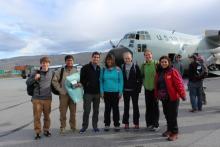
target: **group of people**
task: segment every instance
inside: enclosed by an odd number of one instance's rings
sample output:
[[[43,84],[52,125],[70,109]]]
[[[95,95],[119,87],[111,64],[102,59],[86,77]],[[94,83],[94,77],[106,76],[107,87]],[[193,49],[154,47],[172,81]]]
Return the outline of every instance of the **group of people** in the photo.
[[[128,130],[130,128],[129,121],[130,98],[133,105],[133,129],[139,129],[139,121],[140,115],[138,103],[139,95],[144,84],[146,109],[145,115],[146,127],[152,131],[159,131],[159,101],[162,101],[163,110],[167,123],[167,129],[162,135],[172,142],[178,138],[178,124],[177,122],[179,99],[186,100],[186,94],[181,73],[178,69],[174,68],[169,57],[165,56],[160,57],[159,61],[153,60],[153,54],[148,48],[144,53],[145,61],[140,67],[136,64],[132,62],[132,55],[129,51],[123,54],[124,62],[119,68],[115,62],[115,57],[111,54],[107,54],[104,61],[104,67],[100,67],[100,52],[93,52],[91,58],[91,62],[83,66],[80,72],[80,82],[76,83],[73,87],[78,86],[84,88],[83,103],[83,108],[82,127],[79,131],[79,133],[85,133],[89,124],[89,116],[91,109],[91,104],[93,108],[92,122],[93,132],[99,132],[98,124],[100,97],[104,100],[105,107],[104,112],[104,131],[109,131],[111,122],[111,111],[113,111],[113,119],[114,129],[116,132],[120,131],[120,120],[119,101],[123,96],[124,102],[124,112],[122,122],[124,125],[124,129]],[[69,122],[71,130],[75,132],[76,130],[76,104],[72,101],[65,88],[64,84],[66,77],[78,71],[73,67],[74,59],[72,55],[67,55],[65,58],[65,66],[53,72],[49,70],[50,60],[47,56],[40,59],[41,66],[40,71],[33,73],[26,82],[29,85],[37,83],[32,96],[34,121],[35,139],[41,139],[41,114],[44,114],[43,134],[48,137],[51,136],[50,127],[50,117],[52,96],[51,89],[51,83],[59,93],[59,98],[60,102],[59,106],[60,116],[60,133],[63,134],[66,132],[66,114],[69,107],[70,113],[70,117]],[[197,84],[192,84],[190,80],[190,87],[195,87]],[[194,93],[190,91],[191,95],[195,97]],[[202,110],[198,101],[199,105],[198,110]],[[193,110],[197,110],[194,106],[193,102]]]

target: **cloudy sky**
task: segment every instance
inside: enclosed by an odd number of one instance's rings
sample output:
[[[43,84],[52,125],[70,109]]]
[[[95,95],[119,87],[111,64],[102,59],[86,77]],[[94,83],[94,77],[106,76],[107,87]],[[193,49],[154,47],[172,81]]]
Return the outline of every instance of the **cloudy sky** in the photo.
[[[197,35],[201,35],[205,29],[220,29],[220,15],[219,0],[200,0],[196,1],[190,0],[112,0],[0,0],[0,58],[6,58],[18,56],[49,54],[73,53],[98,49],[101,51],[110,47],[108,43],[110,39],[118,39],[128,32],[139,29],[156,28],[168,30],[172,30],[174,29],[179,32]]]

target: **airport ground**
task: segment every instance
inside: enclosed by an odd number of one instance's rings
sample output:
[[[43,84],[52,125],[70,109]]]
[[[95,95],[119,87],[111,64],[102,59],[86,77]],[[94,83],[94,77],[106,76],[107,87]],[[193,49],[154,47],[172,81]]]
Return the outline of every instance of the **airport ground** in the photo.
[[[57,96],[53,97],[51,117],[51,126],[52,136],[49,138],[42,136],[42,140],[34,140],[32,105],[29,97],[26,93],[26,89],[25,80],[18,78],[10,78],[6,79],[0,79],[0,147],[36,147],[40,146],[53,147],[128,147],[220,147],[220,138],[219,140],[220,132],[220,78],[209,78],[205,80],[204,85],[207,87],[206,90],[208,104],[203,107],[203,111],[194,113],[190,113],[189,110],[191,108],[187,91],[187,101],[181,101],[180,103],[178,120],[180,132],[178,140],[173,142],[166,141],[168,140],[160,135],[166,128],[166,124],[160,103],[160,132],[151,132],[146,130],[145,117],[144,119],[145,109],[145,104],[143,91],[140,95],[139,103],[140,113],[140,129],[136,131],[132,129],[126,132],[123,128],[123,124],[120,132],[116,132],[112,129],[107,133],[103,131],[103,125],[104,103],[102,100],[100,106],[99,125],[101,132],[97,133],[92,132],[91,119],[89,128],[86,133],[82,134],[75,132],[68,131],[63,137],[59,133],[59,112],[58,108],[59,100]],[[83,111],[82,106],[82,102],[77,104],[77,128],[80,130],[82,122],[82,115]],[[123,115],[123,99],[120,102],[120,114]],[[132,116],[130,115],[130,124],[132,124]],[[133,111],[130,108],[130,113]]]

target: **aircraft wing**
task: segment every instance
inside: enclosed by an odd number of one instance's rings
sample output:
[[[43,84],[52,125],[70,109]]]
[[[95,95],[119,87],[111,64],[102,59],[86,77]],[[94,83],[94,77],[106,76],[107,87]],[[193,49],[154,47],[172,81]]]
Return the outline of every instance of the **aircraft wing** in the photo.
[[[216,47],[220,46],[220,30],[206,30],[205,33],[205,38],[206,38],[211,42],[213,42],[211,43],[216,45]]]

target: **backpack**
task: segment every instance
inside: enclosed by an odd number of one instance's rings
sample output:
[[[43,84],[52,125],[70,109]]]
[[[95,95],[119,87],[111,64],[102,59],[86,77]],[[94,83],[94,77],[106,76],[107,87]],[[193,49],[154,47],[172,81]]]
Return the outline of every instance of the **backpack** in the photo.
[[[197,79],[201,79],[205,78],[206,74],[207,76],[207,71],[205,65],[199,62],[197,62],[196,70],[195,75],[195,76]]]
[[[53,94],[58,95],[59,95],[59,92],[53,85],[51,81],[51,90]],[[61,67],[60,78],[58,82],[61,83],[63,76],[64,68],[62,68]],[[54,78],[55,72],[53,72],[52,79]]]
[[[34,81],[34,82],[27,85],[27,93],[29,96],[33,96],[34,92],[34,89],[40,84],[38,82]],[[39,71],[41,70],[38,70],[37,69],[36,74],[41,72]]]
[[[27,93],[29,96],[33,96],[34,90],[35,86],[36,88],[37,83],[35,82],[27,86]]]

